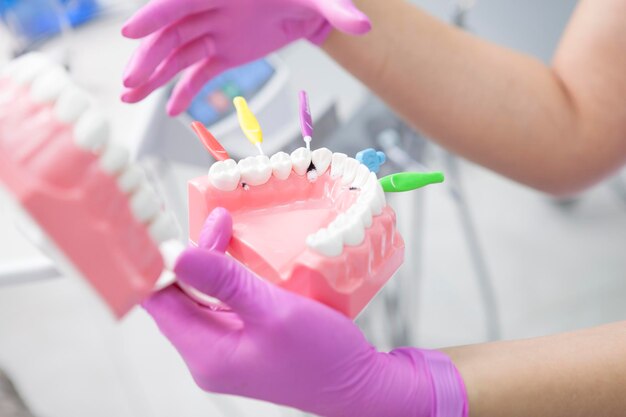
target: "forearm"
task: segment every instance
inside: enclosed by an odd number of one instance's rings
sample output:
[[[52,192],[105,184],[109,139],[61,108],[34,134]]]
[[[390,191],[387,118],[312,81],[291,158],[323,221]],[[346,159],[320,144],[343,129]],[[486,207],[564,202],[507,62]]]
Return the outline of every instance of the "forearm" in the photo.
[[[626,145],[623,140],[626,117],[623,102],[616,101],[613,110],[622,114],[606,116],[597,111],[597,98],[584,94],[586,86],[581,84],[579,75],[570,76],[571,70],[580,71],[579,62],[566,62],[571,54],[563,53],[555,68],[550,68],[534,58],[503,48],[456,29],[437,20],[402,0],[361,0],[358,4],[373,20],[373,31],[365,37],[355,38],[333,33],[324,45],[326,52],[361,80],[399,112],[405,119],[449,149],[505,175],[536,188],[557,194],[575,191],[599,180],[626,160]],[[610,65],[626,68],[626,61],[615,58]],[[626,89],[625,81],[617,79],[611,88]],[[569,51],[574,47],[565,42],[560,48]],[[611,71],[600,67],[597,71]]]
[[[469,397],[471,417],[531,417],[622,416],[626,407],[625,389],[626,385],[626,321],[583,331],[535,339],[452,348],[443,351],[451,357],[464,379]]]

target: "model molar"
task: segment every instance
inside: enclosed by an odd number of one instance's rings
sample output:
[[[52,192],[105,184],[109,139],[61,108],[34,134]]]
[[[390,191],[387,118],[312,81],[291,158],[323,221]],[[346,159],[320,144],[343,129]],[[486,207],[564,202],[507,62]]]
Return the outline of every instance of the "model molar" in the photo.
[[[284,152],[279,152],[271,156],[270,161],[272,168],[273,176],[281,180],[285,180],[290,176],[293,166],[292,160],[290,155]]]
[[[213,186],[217,189],[224,191],[233,191],[239,186],[241,178],[241,173],[237,162],[231,159],[226,159],[228,160],[215,162],[209,170],[209,178]]]
[[[269,180],[272,175],[272,168],[269,157],[263,155],[259,155],[257,156],[253,156],[240,160],[238,163],[239,170],[241,174],[241,181],[248,185],[257,186],[265,184]]]

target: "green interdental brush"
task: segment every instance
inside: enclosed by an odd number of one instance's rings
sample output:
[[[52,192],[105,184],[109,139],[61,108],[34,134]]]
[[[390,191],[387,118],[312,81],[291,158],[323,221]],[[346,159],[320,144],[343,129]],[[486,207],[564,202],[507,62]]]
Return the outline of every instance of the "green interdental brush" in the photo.
[[[432,184],[440,183],[444,182],[445,178],[443,172],[431,172],[427,173],[417,172],[404,172],[387,176],[379,180],[384,191],[390,193],[412,191],[426,186]]]

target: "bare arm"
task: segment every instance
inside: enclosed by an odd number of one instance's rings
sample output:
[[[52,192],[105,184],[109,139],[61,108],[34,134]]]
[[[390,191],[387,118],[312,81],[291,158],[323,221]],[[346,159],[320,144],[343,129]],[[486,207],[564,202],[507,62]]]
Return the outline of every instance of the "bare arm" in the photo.
[[[461,373],[466,383],[470,404],[471,417],[564,417],[594,416],[613,417],[623,416],[626,408],[626,321],[583,331],[535,339],[451,348],[446,350]]]
[[[578,191],[601,179],[626,162],[626,0],[582,0],[563,37],[551,68],[533,58],[482,40],[443,23],[402,0],[359,0],[357,5],[372,18],[374,30],[368,35],[359,39],[333,33],[324,45],[325,51],[384,99],[411,123],[451,150],[520,182],[553,194],[566,194]]]

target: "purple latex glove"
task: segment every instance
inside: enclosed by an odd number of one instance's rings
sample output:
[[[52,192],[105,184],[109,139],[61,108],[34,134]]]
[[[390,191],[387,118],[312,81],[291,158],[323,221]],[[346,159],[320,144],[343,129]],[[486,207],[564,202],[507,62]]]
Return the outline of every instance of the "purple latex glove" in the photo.
[[[169,287],[151,297],[144,305],[163,333],[174,345],[185,361],[198,385],[208,391],[254,398],[297,408],[323,416],[394,417],[467,417],[467,401],[463,381],[449,358],[440,352],[405,348],[386,353],[379,352],[368,343],[357,326],[343,315],[321,304],[286,291],[262,280],[224,252],[231,237],[232,219],[225,209],[216,209],[208,218],[198,248],[190,248],[179,258],[175,271],[180,281],[222,301],[232,308],[231,312],[213,311],[194,302],[176,286]]]
[[[135,14],[123,27],[123,35],[129,38],[144,40],[129,63],[124,78],[124,84],[127,88],[121,99],[130,103],[140,101],[156,89],[164,85],[181,71],[187,69],[175,88],[168,106],[168,114],[177,115],[186,109],[193,98],[206,82],[225,70],[260,58],[298,39],[305,38],[316,44],[323,42],[332,27],[350,34],[363,34],[371,28],[370,20],[348,0],[153,0]]]

